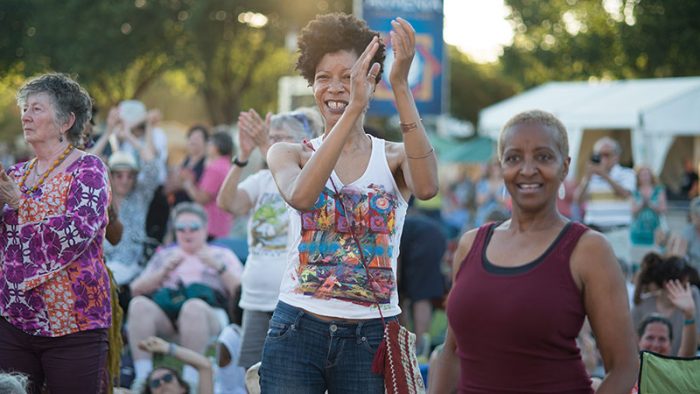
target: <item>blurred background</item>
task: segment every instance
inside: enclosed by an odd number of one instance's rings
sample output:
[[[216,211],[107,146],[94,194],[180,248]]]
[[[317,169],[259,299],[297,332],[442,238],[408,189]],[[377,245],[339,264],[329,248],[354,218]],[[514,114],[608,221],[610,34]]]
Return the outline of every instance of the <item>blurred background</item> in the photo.
[[[552,0],[431,0],[393,1],[371,0],[311,0],[289,1],[263,0],[4,0],[0,2],[0,153],[22,151],[21,127],[14,96],[17,88],[29,77],[49,70],[70,73],[90,92],[100,110],[97,116],[98,130],[110,107],[125,99],[140,99],[150,108],[159,108],[173,153],[171,161],[178,162],[186,128],[194,123],[233,125],[240,110],[278,111],[311,104],[310,91],[294,70],[297,32],[316,14],[337,11],[359,13],[380,32],[391,17],[404,16],[418,28],[420,74],[436,77],[413,88],[417,98],[428,96],[438,104],[421,112],[450,179],[480,172],[472,166],[489,162],[499,126],[516,111],[533,107],[550,110],[562,118],[572,134],[572,156],[579,167],[588,156],[593,141],[602,135],[611,135],[623,145],[622,163],[631,166],[648,161],[672,190],[686,159],[697,166],[700,150],[699,133],[700,80],[688,77],[700,75],[700,2],[692,0]],[[647,127],[644,111],[675,100],[683,101],[670,120],[685,116],[685,123],[666,130],[662,126]],[[369,117],[368,124],[385,138],[398,139],[398,120],[382,111]],[[603,98],[611,99],[600,108],[570,116],[569,111]],[[625,120],[613,119],[618,107],[625,111]],[[643,85],[624,85],[627,90],[618,92],[622,82],[639,82]]]

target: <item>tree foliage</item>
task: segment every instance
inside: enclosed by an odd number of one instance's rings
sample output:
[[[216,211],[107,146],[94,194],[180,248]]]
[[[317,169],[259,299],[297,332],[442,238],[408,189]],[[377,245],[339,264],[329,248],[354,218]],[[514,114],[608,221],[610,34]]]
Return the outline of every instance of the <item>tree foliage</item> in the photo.
[[[700,43],[697,39],[700,32],[700,3],[694,0],[623,0],[617,9],[605,8],[615,3],[601,0],[554,0],[545,2],[533,0],[507,0],[506,4],[511,8],[510,19],[514,27],[514,43],[505,49],[501,60],[505,73],[527,87],[554,80],[583,80],[592,78],[606,79],[697,75],[700,71]]]
[[[454,117],[470,121],[476,125],[479,111],[489,105],[514,95],[519,88],[515,83],[504,77],[499,64],[478,64],[474,62],[466,55],[453,46],[448,46],[449,67],[450,75],[450,114]]]
[[[636,76],[649,77],[691,76],[700,74],[700,17],[700,2],[692,0],[625,0],[629,7],[633,6],[633,16],[629,22],[622,25],[622,41],[631,67]]]
[[[92,0],[4,0],[0,5],[0,79],[15,75],[27,77],[47,71],[65,72],[75,76],[90,92],[101,107],[108,107],[124,99],[139,98],[149,86],[169,70],[184,70],[204,99],[212,123],[231,123],[242,106],[263,106],[268,109],[275,109],[278,76],[291,72],[293,53],[285,49],[285,39],[288,32],[304,24],[317,13],[351,9],[351,0],[316,2],[281,2],[273,0]],[[240,17],[247,12],[266,15],[268,23],[255,28]]]

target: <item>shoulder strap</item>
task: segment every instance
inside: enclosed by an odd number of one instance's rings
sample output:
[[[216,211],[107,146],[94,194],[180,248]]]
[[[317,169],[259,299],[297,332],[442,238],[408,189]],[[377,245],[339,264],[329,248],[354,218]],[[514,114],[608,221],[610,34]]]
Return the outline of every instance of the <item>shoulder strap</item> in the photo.
[[[369,284],[370,284],[369,289],[371,291],[378,309],[383,326],[386,328],[386,323],[384,319],[380,304],[378,303],[379,298],[370,283],[375,282],[375,281],[369,269],[368,264],[365,258],[362,245],[355,231],[355,223],[351,216],[348,215],[348,210],[343,199],[336,186],[331,176],[330,181],[334,191],[334,200],[339,201],[343,208],[343,214],[349,226],[351,235],[358,248],[359,256],[367,275]],[[304,140],[303,143],[305,145],[313,151],[315,151],[314,147],[308,140]]]

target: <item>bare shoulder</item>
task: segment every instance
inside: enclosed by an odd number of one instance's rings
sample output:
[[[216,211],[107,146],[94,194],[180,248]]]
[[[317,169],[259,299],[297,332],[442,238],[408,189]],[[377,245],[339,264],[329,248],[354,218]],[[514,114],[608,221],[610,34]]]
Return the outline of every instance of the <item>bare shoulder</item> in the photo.
[[[279,142],[272,145],[268,151],[267,156],[267,162],[272,172],[291,165],[296,164],[301,168],[308,160],[311,154],[311,149],[300,143]]]
[[[577,283],[603,275],[608,275],[609,273],[620,269],[616,257],[610,244],[603,234],[593,230],[588,230],[582,235],[573,251],[571,258],[571,267],[573,276]]]
[[[475,240],[478,232],[478,227],[463,234],[460,238],[457,248],[455,252],[453,261],[452,268],[453,280],[462,264],[472,247]]]
[[[405,149],[403,143],[390,141],[385,141],[385,150],[386,156],[392,172],[399,168],[405,159]]]

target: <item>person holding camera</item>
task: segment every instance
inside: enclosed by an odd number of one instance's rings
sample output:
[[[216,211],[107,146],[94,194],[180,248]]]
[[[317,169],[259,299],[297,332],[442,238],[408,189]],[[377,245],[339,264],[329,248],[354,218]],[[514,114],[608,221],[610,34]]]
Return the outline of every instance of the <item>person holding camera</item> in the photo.
[[[632,221],[632,207],[630,198],[636,189],[636,175],[633,169],[622,167],[619,163],[621,151],[619,143],[610,137],[603,137],[594,144],[593,153],[587,166],[583,177],[575,193],[575,201],[581,205],[585,205],[584,223],[597,229],[604,233],[613,246],[617,257],[628,261],[630,257],[629,225]]]

